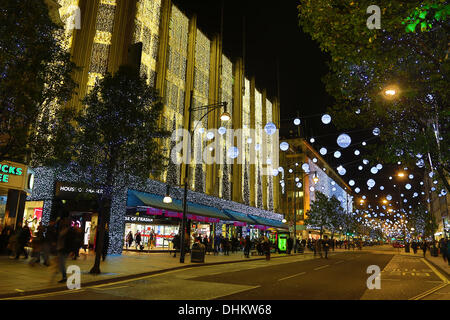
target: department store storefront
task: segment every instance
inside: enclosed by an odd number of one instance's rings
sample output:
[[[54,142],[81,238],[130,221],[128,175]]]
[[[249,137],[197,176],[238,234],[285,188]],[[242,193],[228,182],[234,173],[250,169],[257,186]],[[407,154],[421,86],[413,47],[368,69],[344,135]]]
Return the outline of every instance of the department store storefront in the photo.
[[[183,204],[182,200],[183,188],[171,187],[173,203],[167,204],[163,202],[167,185],[161,182],[149,179],[144,183],[139,179],[128,181],[127,186],[115,189],[111,201],[111,209],[108,222],[109,232],[109,254],[121,254],[126,246],[126,237],[130,230],[134,237],[137,232],[141,233],[141,242],[147,251],[149,247],[153,250],[164,250],[171,249],[171,240],[179,231],[183,215]],[[281,222],[283,215],[269,211],[247,206],[243,204],[188,190],[187,219],[186,229],[192,241],[194,236],[213,236],[219,234],[226,236],[244,237],[248,234],[254,239],[268,234],[270,228],[289,229],[286,225]],[[67,184],[89,181],[87,174],[82,174],[79,169],[72,167],[57,171],[52,168],[42,167],[34,169],[36,178],[34,187],[28,201],[33,202],[40,201],[42,205],[39,214],[44,225],[56,218],[61,210],[61,197],[56,197],[57,182],[63,181]],[[89,230],[85,230],[90,243],[91,234],[95,234],[92,223],[96,221],[97,210],[93,205],[90,209],[73,207],[67,214],[79,213],[85,222],[90,222]],[[84,189],[81,193],[96,197],[101,190]],[[152,233],[155,240],[151,246],[150,240]],[[79,201],[71,202],[75,204]]]
[[[26,208],[25,205],[27,195],[31,193],[34,181],[33,171],[29,169],[26,165],[19,163],[7,161],[0,161],[0,227],[8,226],[15,228],[19,222],[24,221],[24,210],[27,215],[30,208]],[[39,211],[37,211],[35,215],[39,216]],[[39,203],[35,205],[39,207]],[[33,215],[34,211],[30,214]]]

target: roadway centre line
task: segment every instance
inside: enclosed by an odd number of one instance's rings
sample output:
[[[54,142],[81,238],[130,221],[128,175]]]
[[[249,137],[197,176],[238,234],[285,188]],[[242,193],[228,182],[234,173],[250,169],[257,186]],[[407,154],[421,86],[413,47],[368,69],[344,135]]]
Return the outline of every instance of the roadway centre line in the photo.
[[[319,270],[330,266],[331,265],[326,265],[313,269],[315,270]]]
[[[294,274],[294,275],[279,279],[278,280],[278,281],[282,281],[288,279],[301,275],[306,274],[306,272],[300,272],[302,273]]]

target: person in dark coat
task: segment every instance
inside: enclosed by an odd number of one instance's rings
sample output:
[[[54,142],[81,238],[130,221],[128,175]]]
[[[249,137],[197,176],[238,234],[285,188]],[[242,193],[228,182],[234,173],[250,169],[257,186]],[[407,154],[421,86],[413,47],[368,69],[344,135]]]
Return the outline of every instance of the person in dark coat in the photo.
[[[423,254],[424,258],[426,256],[426,252],[428,247],[428,245],[426,241],[423,241],[422,246]]]
[[[136,234],[135,238],[136,248],[138,250],[140,246],[141,240],[141,235],[139,231]]]
[[[173,257],[176,257],[176,254],[179,249],[180,251],[180,242],[181,238],[179,234],[176,234],[172,240],[173,247],[174,251],[174,253]]]
[[[293,240],[290,236],[287,240],[287,253],[290,254],[291,254],[291,253],[293,246]]]
[[[246,258],[250,258],[251,242],[250,236],[248,234],[245,239],[244,246],[244,254]]]
[[[324,253],[325,253],[325,258],[328,259],[328,252],[330,248],[330,241],[329,241],[327,236],[324,236],[324,240],[322,241]]]
[[[22,223],[19,223],[18,226],[16,249],[16,254],[15,259],[19,259],[20,255],[23,253],[26,259],[28,258],[28,254],[26,250],[25,251],[25,247],[28,243],[31,237],[30,230],[26,224],[22,229]]]

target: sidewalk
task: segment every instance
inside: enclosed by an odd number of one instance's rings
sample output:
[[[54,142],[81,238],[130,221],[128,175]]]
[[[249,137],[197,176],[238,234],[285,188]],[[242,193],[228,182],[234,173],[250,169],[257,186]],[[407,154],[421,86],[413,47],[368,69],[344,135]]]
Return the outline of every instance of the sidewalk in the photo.
[[[126,252],[119,256],[108,256],[105,262],[101,263],[100,268],[102,273],[99,275],[90,275],[89,271],[93,265],[95,257],[93,253],[85,254],[81,253],[77,260],[66,259],[66,269],[71,265],[76,265],[80,267],[81,273],[81,283],[82,287],[88,285],[105,283],[114,279],[124,279],[133,277],[149,275],[153,273],[159,273],[171,270],[186,268],[204,265],[230,263],[259,260],[264,260],[266,256],[252,256],[249,258],[245,258],[242,252],[232,253],[228,256],[220,255],[216,256],[212,255],[206,255],[205,259],[205,263],[191,263],[191,259],[190,255],[186,255],[185,264],[179,263],[179,253],[175,259],[172,254],[166,253],[154,253]],[[41,264],[37,264],[33,267],[28,264],[28,260],[21,258],[17,261],[4,256],[0,256],[0,298],[28,294],[62,290],[66,288],[66,284],[60,284],[57,282],[61,279],[61,275],[57,270],[57,266],[54,260],[49,268]],[[294,255],[280,254],[271,254],[271,258],[276,258],[290,256]],[[304,255],[311,255],[308,252]]]

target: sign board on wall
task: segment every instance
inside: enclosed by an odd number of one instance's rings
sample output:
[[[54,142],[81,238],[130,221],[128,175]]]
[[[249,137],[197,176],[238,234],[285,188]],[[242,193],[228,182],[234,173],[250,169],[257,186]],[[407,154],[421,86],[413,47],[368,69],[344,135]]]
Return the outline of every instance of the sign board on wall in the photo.
[[[100,195],[104,192],[103,191],[102,189],[95,189],[77,185],[72,183],[58,182],[57,181],[56,186],[55,196],[67,199],[71,199],[77,197],[75,196],[84,195]]]
[[[5,161],[0,161],[0,187],[3,187],[9,189],[23,190],[26,188],[27,178],[27,166],[23,164],[13,162]]]

